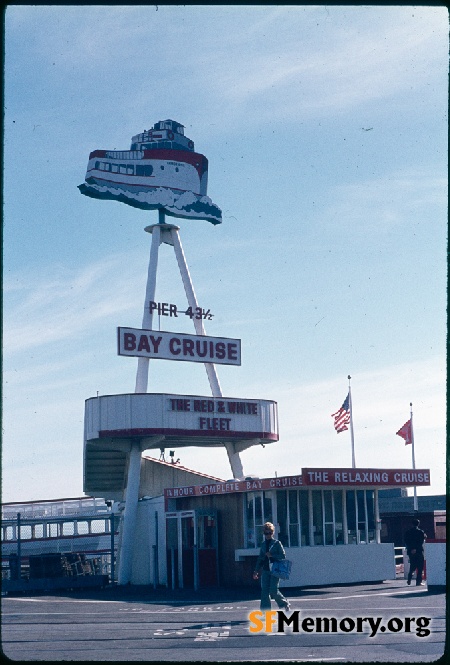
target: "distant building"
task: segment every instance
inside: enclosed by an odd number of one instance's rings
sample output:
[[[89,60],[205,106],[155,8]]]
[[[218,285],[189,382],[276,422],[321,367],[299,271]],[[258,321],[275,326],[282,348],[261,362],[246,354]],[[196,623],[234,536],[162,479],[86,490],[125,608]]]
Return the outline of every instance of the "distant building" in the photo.
[[[420,525],[427,535],[427,540],[446,540],[446,495],[439,495],[417,496],[418,512],[414,512],[414,496],[407,496],[406,489],[395,488],[390,490],[379,490],[379,505],[381,524],[381,542],[393,542],[396,547],[404,547],[404,534],[411,525],[412,518],[420,519]]]

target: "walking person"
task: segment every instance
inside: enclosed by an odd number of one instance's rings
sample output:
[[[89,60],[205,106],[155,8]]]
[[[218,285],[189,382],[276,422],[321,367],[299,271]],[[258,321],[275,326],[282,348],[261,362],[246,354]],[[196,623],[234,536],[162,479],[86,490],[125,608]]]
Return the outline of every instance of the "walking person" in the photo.
[[[271,609],[271,598],[275,601],[280,609],[290,609],[290,603],[282,594],[279,589],[279,578],[271,574],[270,567],[270,563],[278,560],[282,560],[286,558],[285,551],[280,541],[273,538],[275,529],[272,523],[266,522],[263,527],[264,540],[261,546],[260,553],[257,560],[255,570],[253,574],[253,580],[261,579],[261,598],[260,609],[263,611]]]
[[[424,564],[424,543],[426,539],[426,535],[423,530],[419,528],[420,522],[417,518],[412,521],[413,526],[405,532],[405,544],[410,563],[410,566],[407,580],[407,584],[410,585],[414,571],[417,569],[416,585],[423,585],[422,579]]]

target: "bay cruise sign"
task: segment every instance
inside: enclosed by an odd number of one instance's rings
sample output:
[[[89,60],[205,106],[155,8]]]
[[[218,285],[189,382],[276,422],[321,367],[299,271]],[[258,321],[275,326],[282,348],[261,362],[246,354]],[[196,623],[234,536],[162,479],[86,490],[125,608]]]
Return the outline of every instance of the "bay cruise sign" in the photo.
[[[143,330],[131,328],[118,327],[118,355],[144,357],[155,359],[160,359],[234,365],[241,365],[241,341],[237,339],[220,338],[203,335],[194,335],[161,331]]]

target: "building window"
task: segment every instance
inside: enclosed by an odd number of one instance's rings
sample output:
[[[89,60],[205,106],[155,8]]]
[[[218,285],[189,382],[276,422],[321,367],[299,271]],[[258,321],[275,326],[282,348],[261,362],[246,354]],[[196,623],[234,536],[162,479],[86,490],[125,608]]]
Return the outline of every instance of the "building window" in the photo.
[[[44,538],[45,536],[44,528],[44,524],[37,524],[35,525],[34,526],[34,538]]]
[[[139,176],[143,176],[148,177],[152,175],[153,171],[153,167],[150,165],[136,165],[136,175]]]
[[[358,534],[358,542],[368,542],[367,527],[367,508],[365,500],[365,494],[364,490],[357,490],[357,512]]]
[[[20,529],[20,535],[21,539],[31,539],[32,537],[32,530],[30,525],[22,525]]]
[[[348,544],[357,544],[356,514],[355,490],[347,490],[346,493],[346,506],[347,524],[348,540]]]
[[[337,491],[333,490],[334,515],[335,537],[335,544],[337,545],[344,544],[344,535],[343,512],[343,504],[342,506],[343,495],[342,491],[338,490]]]
[[[375,496],[373,490],[312,489],[284,490],[273,492],[255,492],[246,494],[246,547],[257,547],[262,540],[261,535],[263,522],[268,521],[276,523],[277,529],[276,537],[287,547],[355,544],[376,542],[375,507]],[[272,495],[276,496],[276,503],[272,504]]]
[[[62,535],[66,536],[73,535],[74,535],[74,523],[72,522],[64,522],[62,525]]]
[[[374,490],[363,490],[346,490],[346,509],[348,537],[348,544],[354,544],[376,542],[376,534],[374,514],[375,507],[374,504]]]
[[[365,490],[366,507],[367,519],[367,524],[368,542],[372,543],[376,542],[376,534],[375,513],[375,509],[374,490]]]
[[[323,490],[323,498],[324,520],[324,527],[325,545],[335,545],[334,528],[334,521],[333,498],[331,490]]]
[[[322,498],[322,494],[321,490],[312,490],[312,514],[313,536],[313,545],[323,545],[324,543],[323,533],[324,527],[323,521]]]
[[[299,517],[298,500],[298,492],[295,490],[288,490],[288,505],[289,509],[288,513],[289,517],[289,543],[291,547],[299,547],[299,529],[300,521]]]
[[[12,526],[6,526],[8,527],[3,527],[3,540],[11,540],[15,539],[14,530]]]
[[[262,530],[263,524],[268,521],[273,522],[272,492],[251,492],[246,494],[245,518],[246,536],[246,547],[259,547],[263,539]]]
[[[278,535],[279,540],[287,547],[291,547],[306,546],[310,544],[309,527],[308,491],[286,490],[278,490],[276,494],[277,498],[277,513]]]
[[[89,526],[87,521],[78,521],[77,526],[77,530],[79,535],[84,535],[89,533]]]
[[[299,502],[301,521],[301,546],[309,546],[310,544],[309,516],[308,497],[308,491],[299,491]]]
[[[60,535],[59,532],[60,531],[58,523],[50,523],[48,526],[48,536],[51,537],[57,537]]]
[[[276,492],[277,514],[278,534],[278,538],[284,546],[288,546],[289,540],[288,532],[289,528],[287,512],[287,492],[284,490],[280,490]]]

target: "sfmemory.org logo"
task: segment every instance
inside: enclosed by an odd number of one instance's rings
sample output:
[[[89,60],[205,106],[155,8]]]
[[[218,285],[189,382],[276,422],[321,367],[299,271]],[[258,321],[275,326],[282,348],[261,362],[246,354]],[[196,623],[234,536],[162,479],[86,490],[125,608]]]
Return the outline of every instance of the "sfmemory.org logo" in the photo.
[[[334,617],[301,617],[301,611],[295,610],[288,616],[282,610],[272,611],[263,611],[257,610],[250,613],[248,618],[250,623],[249,628],[250,633],[284,633],[286,628],[295,633],[367,633],[371,639],[379,633],[397,633],[401,632],[408,633],[414,633],[418,637],[428,637],[431,632],[428,627],[432,619],[425,617],[406,617],[402,618],[394,617],[390,618],[386,621],[379,617],[345,617],[341,619]]]

